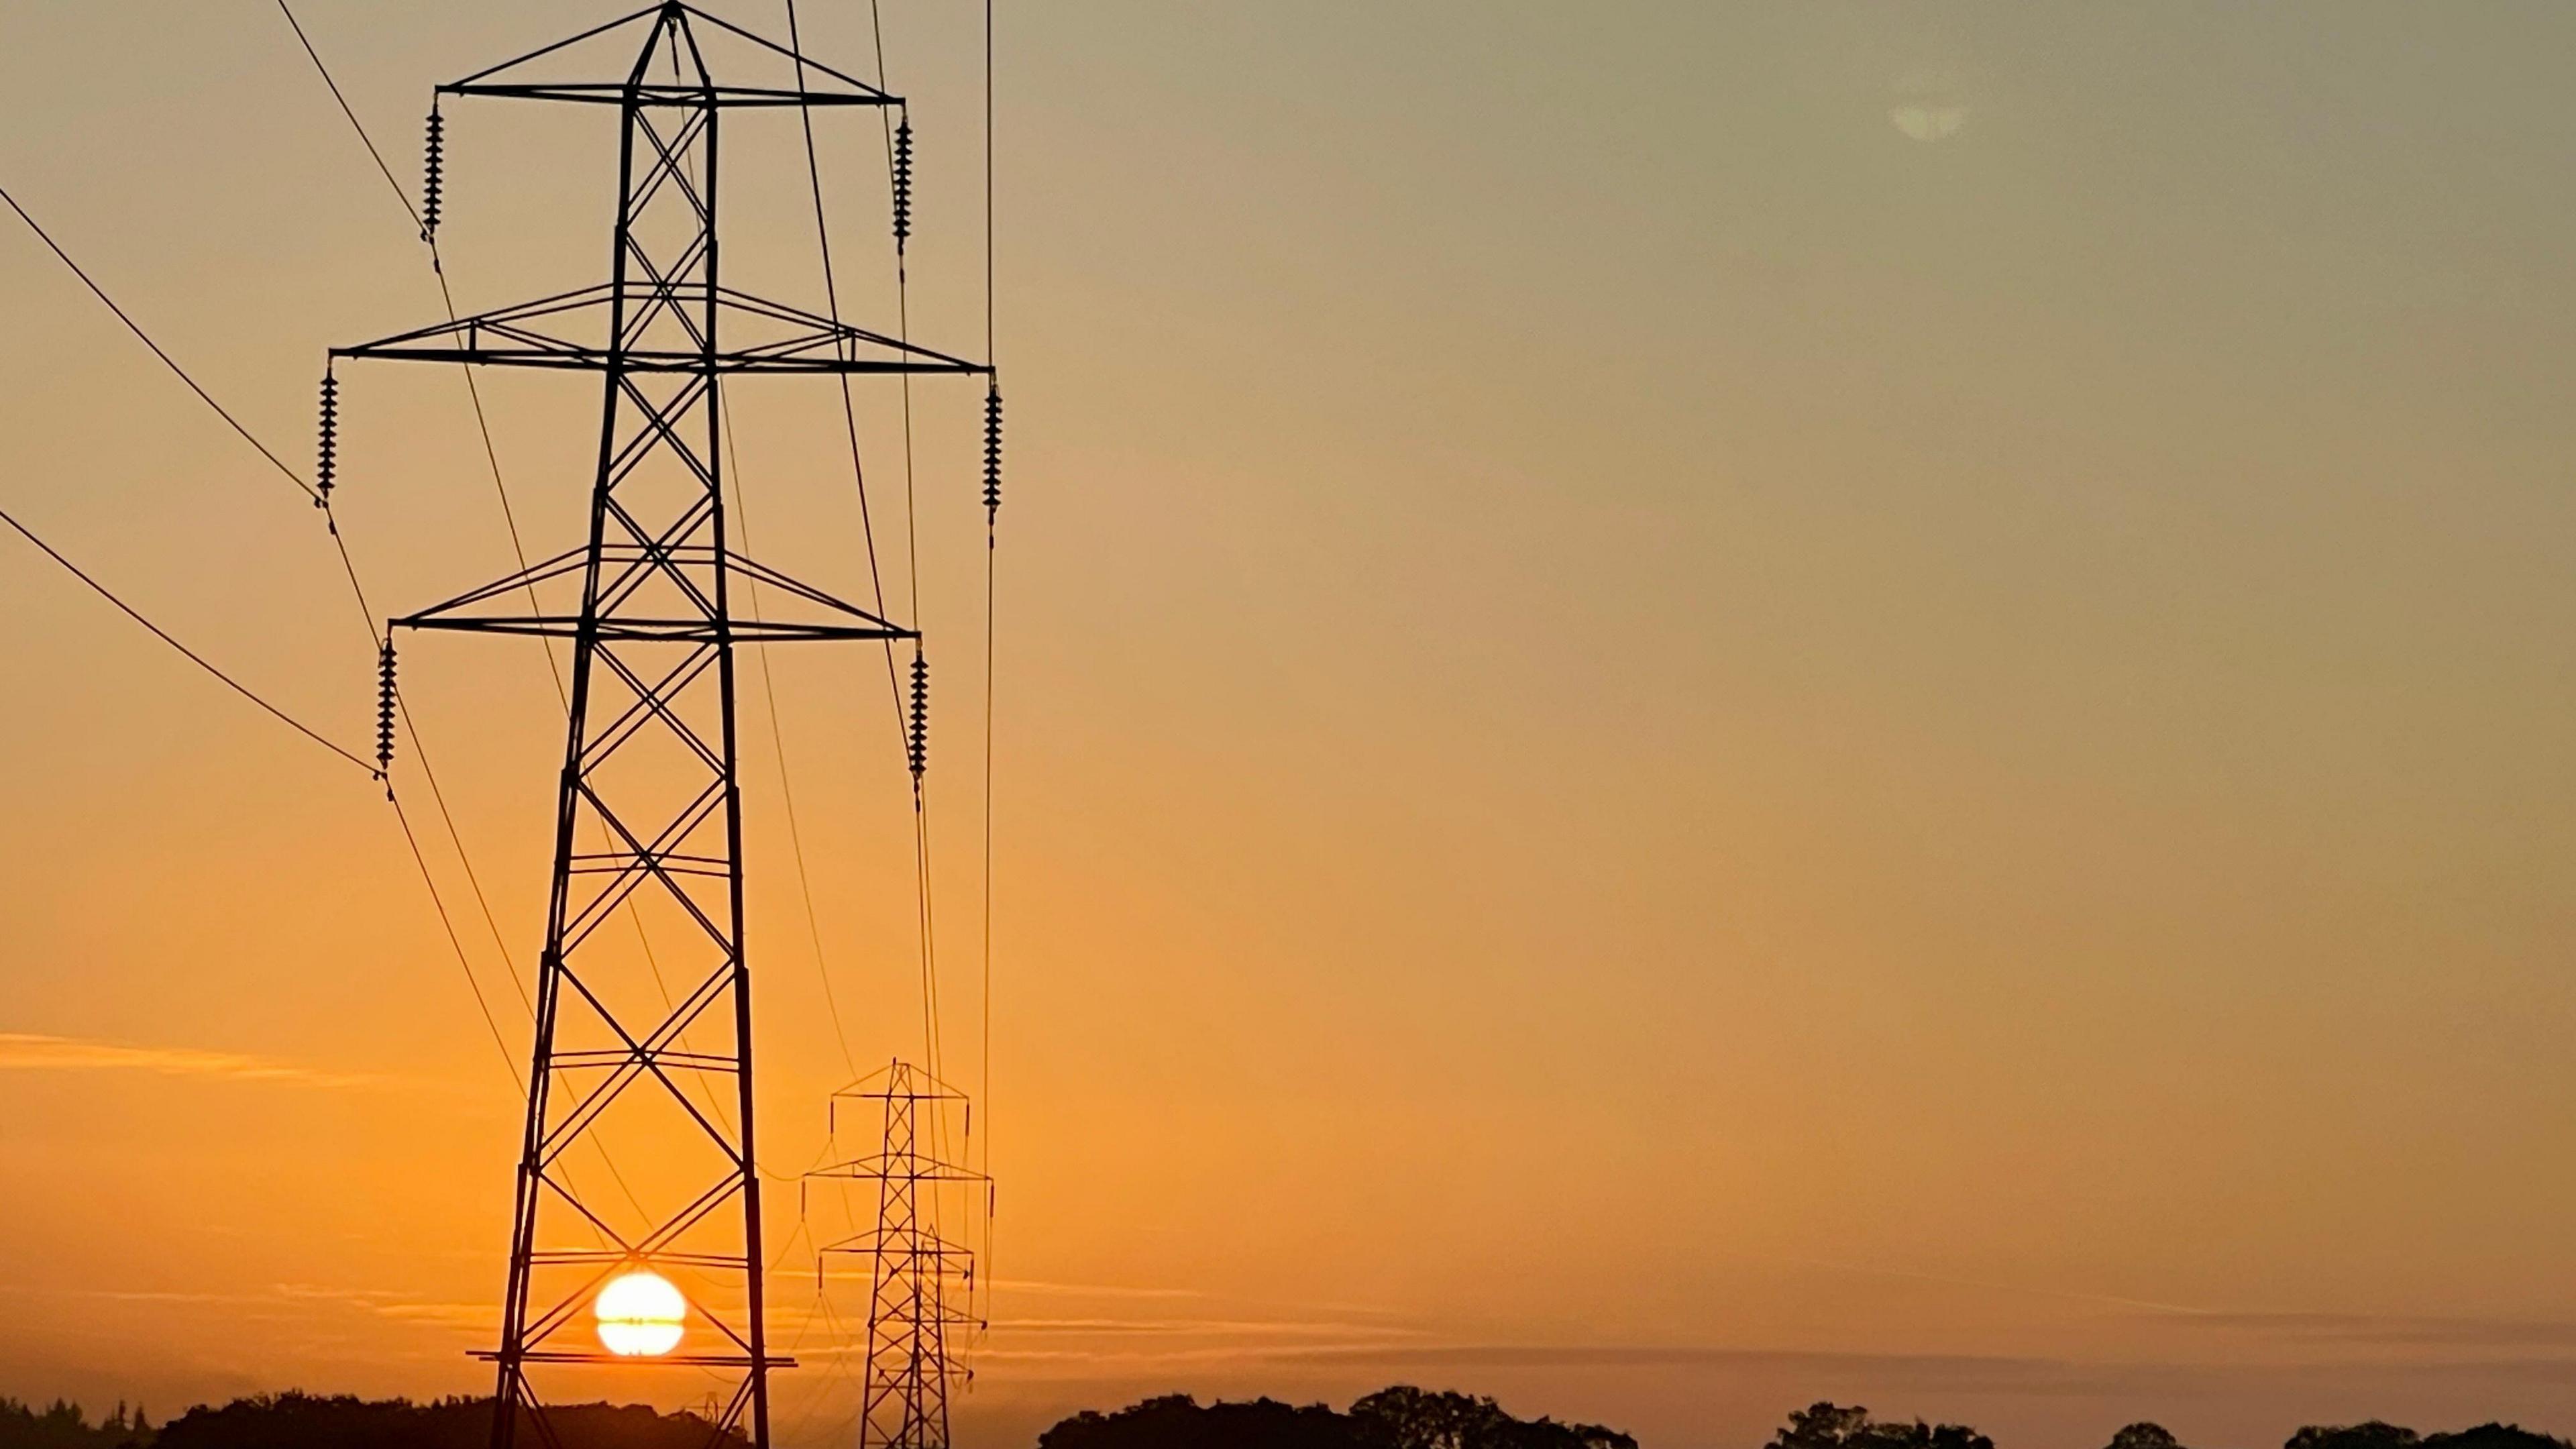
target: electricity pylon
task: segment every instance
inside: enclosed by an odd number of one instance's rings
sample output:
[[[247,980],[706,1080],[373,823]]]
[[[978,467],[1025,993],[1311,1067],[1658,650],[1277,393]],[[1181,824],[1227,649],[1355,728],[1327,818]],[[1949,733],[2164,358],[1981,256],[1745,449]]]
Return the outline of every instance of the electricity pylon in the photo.
[[[950,1355],[949,1329],[975,1326],[972,1250],[946,1240],[939,1231],[941,1185],[986,1183],[985,1175],[945,1161],[937,1145],[953,1111],[962,1134],[972,1132],[968,1099],[919,1068],[896,1060],[887,1069],[834,1095],[831,1103],[835,1141],[842,1104],[875,1104],[881,1133],[879,1153],[819,1168],[807,1178],[873,1184],[877,1189],[876,1226],[819,1246],[818,1274],[839,1254],[866,1258],[871,1290],[857,1449],[947,1449],[949,1445],[948,1387],[969,1377]]]
[[[605,380],[586,540],[579,546],[390,625],[410,629],[527,635],[572,641],[569,707],[500,1337],[492,1444],[509,1449],[523,1421],[553,1446],[532,1369],[608,1363],[686,1365],[692,1390],[712,1371],[732,1384],[713,1432],[769,1449],[768,1372],[791,1362],[770,1352],[766,1330],[736,720],[736,654],[744,644],[917,639],[914,631],[759,564],[735,549],[727,524],[721,386],[732,377],[771,374],[990,374],[990,368],[750,295],[719,281],[719,120],[734,107],[902,107],[902,100],[685,4],[670,0],[444,86],[436,94],[613,106],[619,119],[617,199],[608,282],[334,352],[332,356],[594,371]],[[680,1344],[656,1357],[620,1357],[586,1338],[582,1312],[610,1279],[641,1270],[667,1278],[686,1300]],[[428,223],[435,226],[441,120],[433,109]],[[564,79],[612,48],[611,80]],[[733,56],[785,78],[757,85],[732,76]],[[770,594],[756,617],[737,613],[743,588]]]

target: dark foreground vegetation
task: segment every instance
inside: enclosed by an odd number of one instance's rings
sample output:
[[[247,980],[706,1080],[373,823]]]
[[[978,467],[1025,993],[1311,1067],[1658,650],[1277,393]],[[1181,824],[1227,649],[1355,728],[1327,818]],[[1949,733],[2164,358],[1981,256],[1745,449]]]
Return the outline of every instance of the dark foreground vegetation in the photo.
[[[87,1423],[79,1406],[58,1402],[43,1412],[0,1398],[0,1449],[488,1449],[492,1423],[492,1399],[453,1397],[417,1404],[401,1399],[373,1401],[290,1392],[236,1400],[221,1407],[198,1406],[154,1429],[148,1426],[139,1407],[129,1417],[123,1405],[96,1426]],[[688,1412],[665,1415],[641,1404],[621,1407],[599,1404],[549,1407],[546,1418],[563,1449],[711,1449],[711,1424]],[[747,1449],[739,1435],[727,1435],[726,1449]],[[521,1443],[540,1443],[533,1430],[521,1435]]]
[[[1398,1386],[1359,1399],[1344,1413],[1322,1404],[1294,1406],[1270,1399],[1200,1405],[1185,1394],[1151,1399],[1109,1414],[1086,1411],[1059,1422],[1039,1436],[1037,1449],[1636,1449],[1636,1441],[1627,1434],[1597,1425],[1559,1423],[1551,1419],[1521,1420],[1505,1412],[1491,1399]]]
[[[1490,1399],[1397,1386],[1358,1400],[1344,1413],[1323,1405],[1294,1406],[1269,1399],[1201,1405],[1185,1395],[1151,1399],[1113,1413],[1084,1412],[1062,1421],[1039,1437],[1038,1449],[1637,1449],[1632,1436],[1600,1425],[1517,1419]],[[1991,1438],[1966,1425],[1872,1419],[1865,1408],[1821,1402],[1792,1412],[1764,1449],[1996,1449]],[[2457,1432],[2422,1435],[2411,1429],[2373,1421],[2354,1426],[2306,1426],[2290,1437],[2283,1449],[2576,1449],[2568,1440],[2493,1422]],[[2141,1421],[2111,1434],[2106,1449],[2184,1449],[2175,1436],[2156,1424]]]
[[[1039,1436],[1036,1449],[1638,1449],[1631,1435],[1601,1425],[1516,1418],[1490,1398],[1398,1386],[1358,1399],[1347,1411],[1268,1400],[1201,1404],[1185,1394],[1155,1398],[1109,1413],[1086,1411],[1062,1420]],[[157,1427],[124,1403],[94,1422],[80,1406],[58,1400],[46,1409],[0,1397],[0,1449],[484,1449],[491,1429],[492,1400],[476,1398],[374,1401],[293,1392],[236,1400],[219,1408],[200,1405]],[[1966,1425],[1871,1419],[1866,1409],[1821,1402],[1792,1413],[1763,1449],[1996,1449],[1991,1438]],[[711,1449],[712,1426],[697,1415],[602,1403],[551,1408],[547,1417],[563,1449]],[[2302,1427],[2282,1449],[2576,1449],[2567,1439],[2496,1422],[2431,1435],[2377,1420],[2354,1425]],[[2171,1432],[2142,1421],[2116,1430],[2105,1449],[2186,1449]],[[721,1449],[747,1449],[739,1435],[728,1435]]]

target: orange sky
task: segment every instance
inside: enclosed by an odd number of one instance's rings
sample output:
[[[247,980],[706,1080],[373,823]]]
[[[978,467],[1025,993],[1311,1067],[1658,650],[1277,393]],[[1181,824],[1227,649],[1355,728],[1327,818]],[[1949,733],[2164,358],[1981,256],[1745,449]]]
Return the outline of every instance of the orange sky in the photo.
[[[1410,1379],[1633,1428],[1653,1447],[1747,1443],[1815,1397],[1975,1422],[2011,1445],[2087,1445],[2144,1416],[2199,1446],[2264,1446],[2317,1419],[2576,1426],[2570,987],[2570,412],[2568,13],[2542,6],[1897,3],[1207,6],[1003,6],[1001,345],[1013,423],[1003,542],[993,1121],[999,1291],[960,1441],[1008,1446],[1066,1410],[1168,1389],[1336,1398]],[[0,538],[0,1264],[0,1394],[184,1402],[261,1388],[474,1391],[499,1285],[517,1101],[383,801],[364,779],[204,679],[13,538]],[[408,224],[271,9],[13,2],[0,55],[0,181],[281,456],[306,460],[323,348],[431,321],[439,302]],[[366,738],[373,664],[315,516],[9,218],[0,227],[0,503],[233,671],[343,739]],[[856,1062],[920,1049],[904,780],[868,660],[792,654],[775,677],[824,952]],[[502,965],[534,953],[560,716],[534,647],[463,639],[406,645],[403,678],[503,942],[436,831],[432,860],[508,1040],[527,1031]],[[509,548],[457,379],[383,368],[346,382],[341,517],[379,613],[425,604],[505,571]],[[971,389],[924,388],[918,538],[939,705],[931,788],[951,1074],[974,1082],[979,558]],[[446,258],[468,310],[593,280],[605,249],[605,129],[471,106],[452,114]],[[823,1148],[822,1098],[846,1076],[796,890],[766,712],[746,722],[766,1159],[791,1174]],[[914,335],[981,350],[972,12],[889,0],[888,67],[922,134]],[[611,12],[309,0],[297,10],[406,182],[429,87]],[[857,586],[858,530],[827,392],[791,383],[732,395],[759,551],[823,582]],[[512,375],[484,387],[531,550],[577,536],[595,393]],[[729,131],[729,267],[790,298],[818,297],[792,128]],[[839,1444],[850,1392],[805,1261],[782,1268],[785,1441]],[[825,136],[851,311],[890,308],[868,130]],[[866,62],[865,8],[809,0],[809,47]],[[780,29],[767,0],[708,0],[719,13]],[[895,420],[881,394],[861,417],[881,461]]]

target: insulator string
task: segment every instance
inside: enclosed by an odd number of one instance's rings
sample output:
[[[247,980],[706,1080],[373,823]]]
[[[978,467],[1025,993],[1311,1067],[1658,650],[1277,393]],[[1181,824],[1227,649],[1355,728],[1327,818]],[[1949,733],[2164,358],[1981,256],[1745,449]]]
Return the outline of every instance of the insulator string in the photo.
[[[327,501],[335,484],[336,470],[337,388],[335,376],[328,368],[320,386],[316,487],[319,495],[317,507]]]
[[[927,748],[929,671],[923,651],[917,641],[910,669],[910,701],[907,755],[916,793],[920,790],[927,760]]]
[[[379,691],[377,715],[377,767],[380,773],[389,773],[394,751],[396,719],[396,656],[394,643],[389,635],[380,647],[379,668]]]
[[[421,236],[424,241],[433,241],[441,216],[443,189],[443,118],[435,101],[426,123],[423,207],[421,214]]]
[[[1001,500],[1003,425],[1003,402],[996,377],[989,386],[985,406],[983,478],[983,501],[988,517],[988,528],[996,521]]]
[[[913,183],[913,135],[907,111],[895,130],[892,169],[892,203],[893,235],[898,255],[904,253],[910,233]]]

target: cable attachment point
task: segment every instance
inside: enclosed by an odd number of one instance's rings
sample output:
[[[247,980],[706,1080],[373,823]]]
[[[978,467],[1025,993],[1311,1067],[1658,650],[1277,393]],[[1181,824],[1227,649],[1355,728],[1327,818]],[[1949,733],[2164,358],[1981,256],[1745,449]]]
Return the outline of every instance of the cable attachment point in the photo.
[[[376,761],[379,774],[388,777],[394,750],[394,737],[396,714],[396,657],[393,643],[389,635],[380,646]]]
[[[325,506],[336,480],[336,434],[337,424],[336,379],[326,366],[326,374],[320,385],[319,418],[317,453],[317,506]]]
[[[913,150],[912,132],[907,113],[897,126],[894,136],[892,164],[893,234],[898,253],[904,252],[911,229]]]
[[[928,668],[924,656],[917,642],[910,674],[910,707],[907,734],[907,754],[909,766],[917,791],[926,768],[928,708]]]
[[[996,381],[989,385],[985,408],[985,424],[983,476],[983,502],[987,510],[989,527],[997,517],[1001,496],[1002,430],[1002,398]]]
[[[424,194],[421,237],[425,241],[432,241],[440,220],[443,177],[443,119],[434,100],[433,108],[427,119]]]

